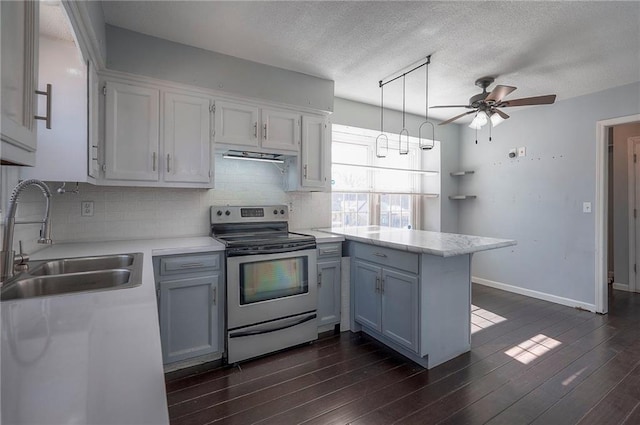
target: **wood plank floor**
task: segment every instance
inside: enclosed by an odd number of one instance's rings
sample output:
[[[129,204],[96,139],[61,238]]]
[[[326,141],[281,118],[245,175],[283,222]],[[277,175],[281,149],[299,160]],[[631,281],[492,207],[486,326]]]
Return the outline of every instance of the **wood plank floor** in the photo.
[[[363,334],[344,333],[323,337],[314,343],[244,363],[239,367],[223,367],[195,372],[179,371],[165,375],[171,425],[222,424],[424,424],[612,424],[640,424],[640,294],[611,291],[609,315],[598,315],[474,284],[472,351],[428,371],[421,368]]]

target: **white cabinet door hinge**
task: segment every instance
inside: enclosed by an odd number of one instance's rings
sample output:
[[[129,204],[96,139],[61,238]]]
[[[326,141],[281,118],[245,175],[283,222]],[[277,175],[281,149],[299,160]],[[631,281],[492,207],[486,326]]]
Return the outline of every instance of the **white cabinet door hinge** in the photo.
[[[103,85],[102,91],[103,95],[105,95],[106,97],[107,91],[106,84],[104,87]]]
[[[102,171],[104,172],[108,171],[107,170],[106,164],[102,164],[101,167]]]
[[[215,113],[216,109],[215,103],[211,104],[209,110],[211,111],[209,112]]]

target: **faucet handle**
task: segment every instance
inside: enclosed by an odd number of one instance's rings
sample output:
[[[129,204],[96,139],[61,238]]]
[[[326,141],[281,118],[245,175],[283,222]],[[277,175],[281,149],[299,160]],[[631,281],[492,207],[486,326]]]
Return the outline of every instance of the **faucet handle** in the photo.
[[[23,272],[28,271],[29,267],[27,263],[29,260],[28,254],[24,253],[23,248],[22,240],[19,240],[19,254],[14,256],[14,272]]]

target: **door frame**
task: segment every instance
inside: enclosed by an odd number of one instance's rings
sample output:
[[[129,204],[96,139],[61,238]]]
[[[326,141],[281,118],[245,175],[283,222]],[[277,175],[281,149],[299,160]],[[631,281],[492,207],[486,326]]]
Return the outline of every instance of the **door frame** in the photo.
[[[636,251],[638,248],[636,242],[638,238],[638,225],[637,221],[634,217],[634,209],[637,208],[638,200],[636,196],[637,192],[637,184],[636,173],[637,164],[634,162],[633,157],[636,147],[640,145],[640,136],[635,136],[627,139],[628,149],[628,211],[629,247],[629,290],[633,292],[640,292],[640,284],[638,281],[638,275],[634,269],[636,262]]]
[[[602,120],[596,122],[596,150],[595,155],[596,163],[595,212],[595,302],[596,312],[604,314],[608,312],[607,269],[607,262],[608,258],[607,248],[608,234],[607,227],[608,213],[607,209],[608,191],[608,128],[617,125],[640,121],[640,114]]]

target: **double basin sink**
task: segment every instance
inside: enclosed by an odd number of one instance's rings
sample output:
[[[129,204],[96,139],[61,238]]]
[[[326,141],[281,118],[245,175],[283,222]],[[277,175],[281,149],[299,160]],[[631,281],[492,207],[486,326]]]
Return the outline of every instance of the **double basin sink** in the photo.
[[[71,293],[86,292],[134,287],[141,285],[143,253],[124,254],[34,261],[28,262],[29,270],[15,275],[4,283],[0,291],[0,301],[10,300],[59,295]]]

